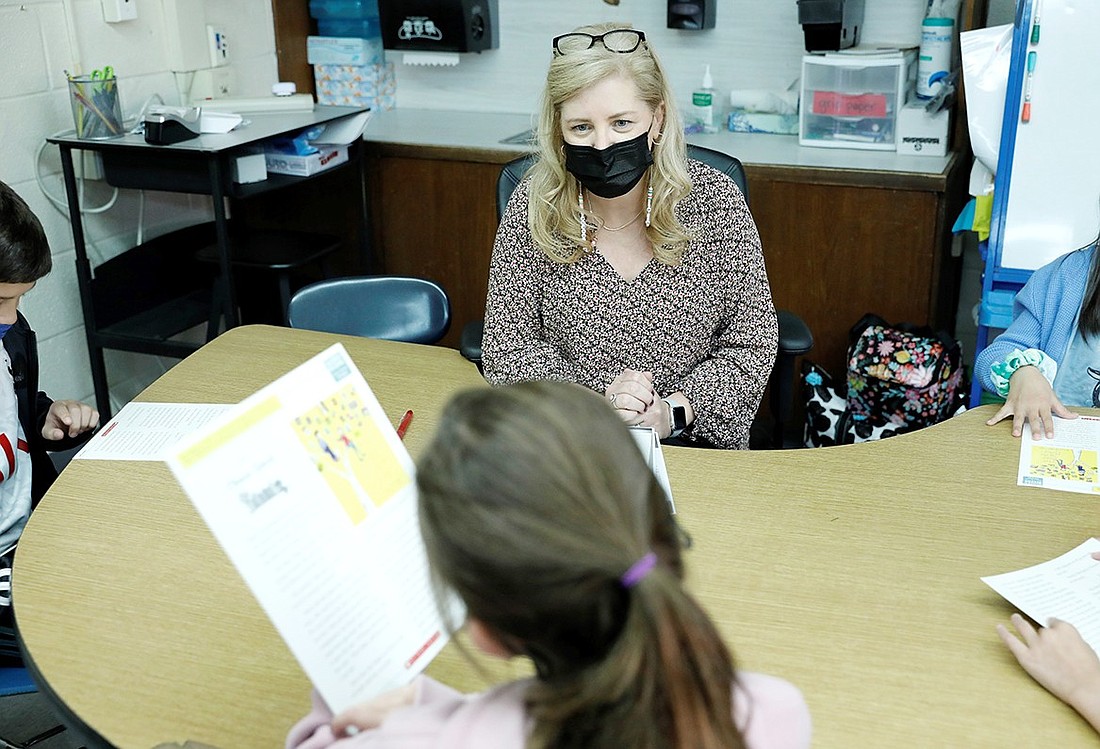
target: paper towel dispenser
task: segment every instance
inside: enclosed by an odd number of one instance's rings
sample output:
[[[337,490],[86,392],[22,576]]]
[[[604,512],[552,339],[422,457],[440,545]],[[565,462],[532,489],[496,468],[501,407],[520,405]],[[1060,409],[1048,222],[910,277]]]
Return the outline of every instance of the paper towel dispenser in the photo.
[[[864,0],[797,0],[799,21],[803,28],[805,40],[805,48],[807,52],[823,51],[834,51],[851,47],[858,44],[859,29],[862,25],[864,8]]]
[[[386,50],[452,52],[478,52],[499,47],[498,25],[499,21],[497,0],[379,0],[378,4],[384,46]]]

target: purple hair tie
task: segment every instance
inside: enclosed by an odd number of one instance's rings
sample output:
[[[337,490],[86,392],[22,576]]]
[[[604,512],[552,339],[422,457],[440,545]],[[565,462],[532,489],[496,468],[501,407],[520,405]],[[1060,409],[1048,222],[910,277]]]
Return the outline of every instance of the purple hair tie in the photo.
[[[648,575],[649,572],[655,567],[658,560],[657,556],[654,552],[650,551],[639,559],[627,569],[620,578],[621,583],[624,588],[628,589],[632,588]]]

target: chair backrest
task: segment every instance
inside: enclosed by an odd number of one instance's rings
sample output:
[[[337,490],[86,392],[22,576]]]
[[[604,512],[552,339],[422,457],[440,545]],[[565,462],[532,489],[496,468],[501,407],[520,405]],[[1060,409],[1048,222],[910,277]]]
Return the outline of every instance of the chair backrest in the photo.
[[[435,343],[445,335],[450,325],[451,312],[449,299],[441,286],[426,279],[390,276],[366,276],[328,279],[303,287],[292,297],[288,309],[289,326],[296,328],[416,343]]]
[[[37,692],[37,687],[26,668],[21,666],[5,666],[0,668],[0,697]]]
[[[747,185],[743,166],[737,158],[716,150],[687,143],[686,150],[688,158],[705,163],[730,177],[748,201]],[[537,158],[535,154],[531,153],[513,160],[504,165],[497,181],[497,203],[498,221],[501,217],[513,192]]]

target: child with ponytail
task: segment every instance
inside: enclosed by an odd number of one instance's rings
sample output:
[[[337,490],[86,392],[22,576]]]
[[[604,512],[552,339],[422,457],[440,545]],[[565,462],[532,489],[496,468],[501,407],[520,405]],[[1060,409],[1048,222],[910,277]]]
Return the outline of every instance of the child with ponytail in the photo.
[[[779,678],[737,671],[714,624],[684,588],[680,541],[666,498],[620,419],[601,397],[577,385],[544,381],[462,393],[447,408],[433,442],[424,452],[418,467],[421,528],[433,572],[441,589],[456,593],[466,604],[470,637],[481,650],[500,657],[528,656],[536,666],[536,678],[506,684],[478,695],[463,695],[425,677],[334,717],[315,694],[313,712],[290,731],[287,748],[354,747],[453,747],[553,749],[596,747],[721,749],[809,747],[811,718],[799,690]]]

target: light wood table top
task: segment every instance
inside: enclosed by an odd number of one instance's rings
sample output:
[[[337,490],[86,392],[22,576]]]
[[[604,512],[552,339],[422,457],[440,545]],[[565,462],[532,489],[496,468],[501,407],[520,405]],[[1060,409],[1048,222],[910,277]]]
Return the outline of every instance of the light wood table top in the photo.
[[[986,428],[987,407],[911,435],[859,446],[751,453],[667,448],[665,454],[681,523],[695,541],[687,556],[690,585],[725,633],[740,667],[783,676],[803,689],[814,719],[814,747],[953,746],[1094,746],[1097,740],[1083,720],[1031,681],[1001,645],[993,628],[1014,610],[981,582],[978,576],[1016,569],[1063,553],[1097,529],[1095,497],[1014,486],[1018,447],[1006,425]],[[226,749],[281,746],[288,728],[308,710],[309,682],[163,463],[80,461],[71,462],[33,516],[21,541],[14,579],[17,619],[26,648],[52,694],[100,736],[125,749],[190,740]],[[408,407],[416,412],[406,440],[414,457],[430,438],[444,402],[457,390],[485,385],[475,368],[450,349],[317,334],[263,326],[247,326],[229,331],[172,369],[140,396],[141,401],[236,402],[339,339],[344,343],[395,424]],[[433,663],[428,673],[463,690],[528,672],[522,663],[491,664],[481,676],[450,646]]]

